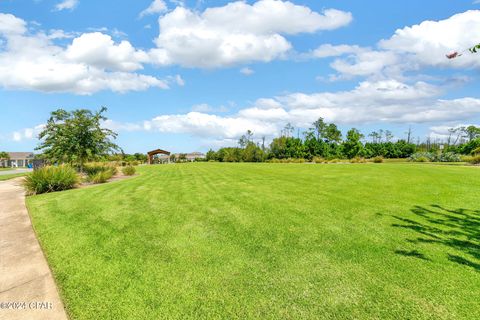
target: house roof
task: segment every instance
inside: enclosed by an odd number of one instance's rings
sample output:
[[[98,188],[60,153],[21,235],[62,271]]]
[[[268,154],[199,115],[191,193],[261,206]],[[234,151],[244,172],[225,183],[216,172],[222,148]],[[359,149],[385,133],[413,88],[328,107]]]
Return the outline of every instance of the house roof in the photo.
[[[190,153],[186,154],[186,157],[189,158],[200,158],[205,157],[205,154],[198,152],[192,152],[194,153]]]
[[[17,160],[30,159],[34,157],[34,154],[31,152],[7,152],[11,160]]]

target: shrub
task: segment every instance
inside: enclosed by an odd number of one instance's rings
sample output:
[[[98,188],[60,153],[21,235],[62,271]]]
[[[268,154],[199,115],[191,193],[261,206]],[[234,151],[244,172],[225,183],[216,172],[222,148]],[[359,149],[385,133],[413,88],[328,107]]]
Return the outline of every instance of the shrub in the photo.
[[[79,178],[75,169],[67,165],[63,165],[61,166],[46,166],[36,170],[26,177],[24,181],[24,187],[29,195],[51,192],[60,191],[74,188],[79,181]]]
[[[469,160],[468,162],[475,165],[480,164],[480,155],[476,156],[475,156],[470,159]]]
[[[323,158],[321,157],[320,157],[314,157],[312,160],[312,162],[317,163],[322,163],[327,161]]]
[[[434,161],[437,162],[460,162],[461,160],[460,154],[459,156],[458,154],[451,152],[444,152],[446,153],[442,153],[436,156],[435,155]]]
[[[409,159],[409,161],[418,162],[458,162],[462,161],[461,156],[457,154],[452,152],[448,152],[437,154],[432,153],[428,152],[420,152],[413,154]]]
[[[108,170],[111,172],[112,176],[117,174],[118,171],[116,166],[108,166]]]
[[[351,159],[350,158],[350,163],[366,163],[366,160],[363,158],[359,157],[355,157]]]
[[[428,162],[433,161],[435,157],[432,153],[426,152],[418,152],[413,154],[409,157],[409,161],[416,162]]]
[[[373,158],[373,162],[376,163],[383,163],[384,159],[382,156],[377,156]]]
[[[85,164],[84,168],[83,169],[85,173],[86,173],[88,177],[92,177],[101,172],[110,171],[110,172],[112,176],[116,174],[117,173],[117,169],[115,163],[97,163],[93,162],[91,163]]]
[[[108,181],[112,176],[112,172],[109,170],[105,170],[107,171],[102,171],[95,174],[91,176],[88,176],[88,180],[93,183],[95,184],[104,183]]]
[[[130,176],[135,174],[136,170],[133,166],[127,166],[122,168],[122,173],[127,176]]]

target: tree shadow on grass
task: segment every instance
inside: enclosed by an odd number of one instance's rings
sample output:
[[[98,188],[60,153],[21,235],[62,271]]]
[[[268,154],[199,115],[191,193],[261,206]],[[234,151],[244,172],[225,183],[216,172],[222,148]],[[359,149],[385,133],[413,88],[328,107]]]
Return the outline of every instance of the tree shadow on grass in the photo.
[[[428,261],[430,261],[431,260],[424,255],[417,250],[409,250],[411,251],[403,250],[395,250],[395,253],[401,255],[408,257],[413,257]]]
[[[415,220],[397,216],[392,216],[401,222],[392,224],[393,227],[408,229],[416,233],[419,237],[412,239],[407,239],[407,241],[413,244],[427,244],[438,245],[455,250],[459,255],[448,253],[447,258],[453,262],[471,267],[480,272],[480,210],[473,210],[460,208],[452,210],[438,205],[431,205],[429,208],[416,206],[410,210],[415,216]],[[425,255],[417,250],[408,251],[400,250],[395,250],[396,253],[406,256],[419,258],[425,260],[429,260]]]

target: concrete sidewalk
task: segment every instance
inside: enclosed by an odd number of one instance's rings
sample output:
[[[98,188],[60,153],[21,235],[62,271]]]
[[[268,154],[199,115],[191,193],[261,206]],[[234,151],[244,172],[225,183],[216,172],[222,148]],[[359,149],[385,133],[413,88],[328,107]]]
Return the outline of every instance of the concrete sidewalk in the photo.
[[[56,286],[44,255],[34,233],[28,213],[25,206],[24,190],[21,184],[21,178],[0,182],[0,319],[14,320],[19,319],[51,320],[67,318],[63,305],[59,297]]]
[[[31,172],[34,170],[30,169],[26,169],[20,168],[22,169],[3,170],[0,171],[0,175],[7,175],[21,173],[27,172]]]

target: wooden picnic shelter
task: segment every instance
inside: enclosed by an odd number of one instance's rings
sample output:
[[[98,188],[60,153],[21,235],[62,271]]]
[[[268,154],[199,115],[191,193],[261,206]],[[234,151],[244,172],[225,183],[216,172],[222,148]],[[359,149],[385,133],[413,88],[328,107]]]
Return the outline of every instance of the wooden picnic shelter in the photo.
[[[153,164],[154,156],[160,154],[167,155],[168,157],[171,153],[168,151],[166,151],[161,149],[158,149],[154,150],[147,152],[148,158],[148,164]]]

